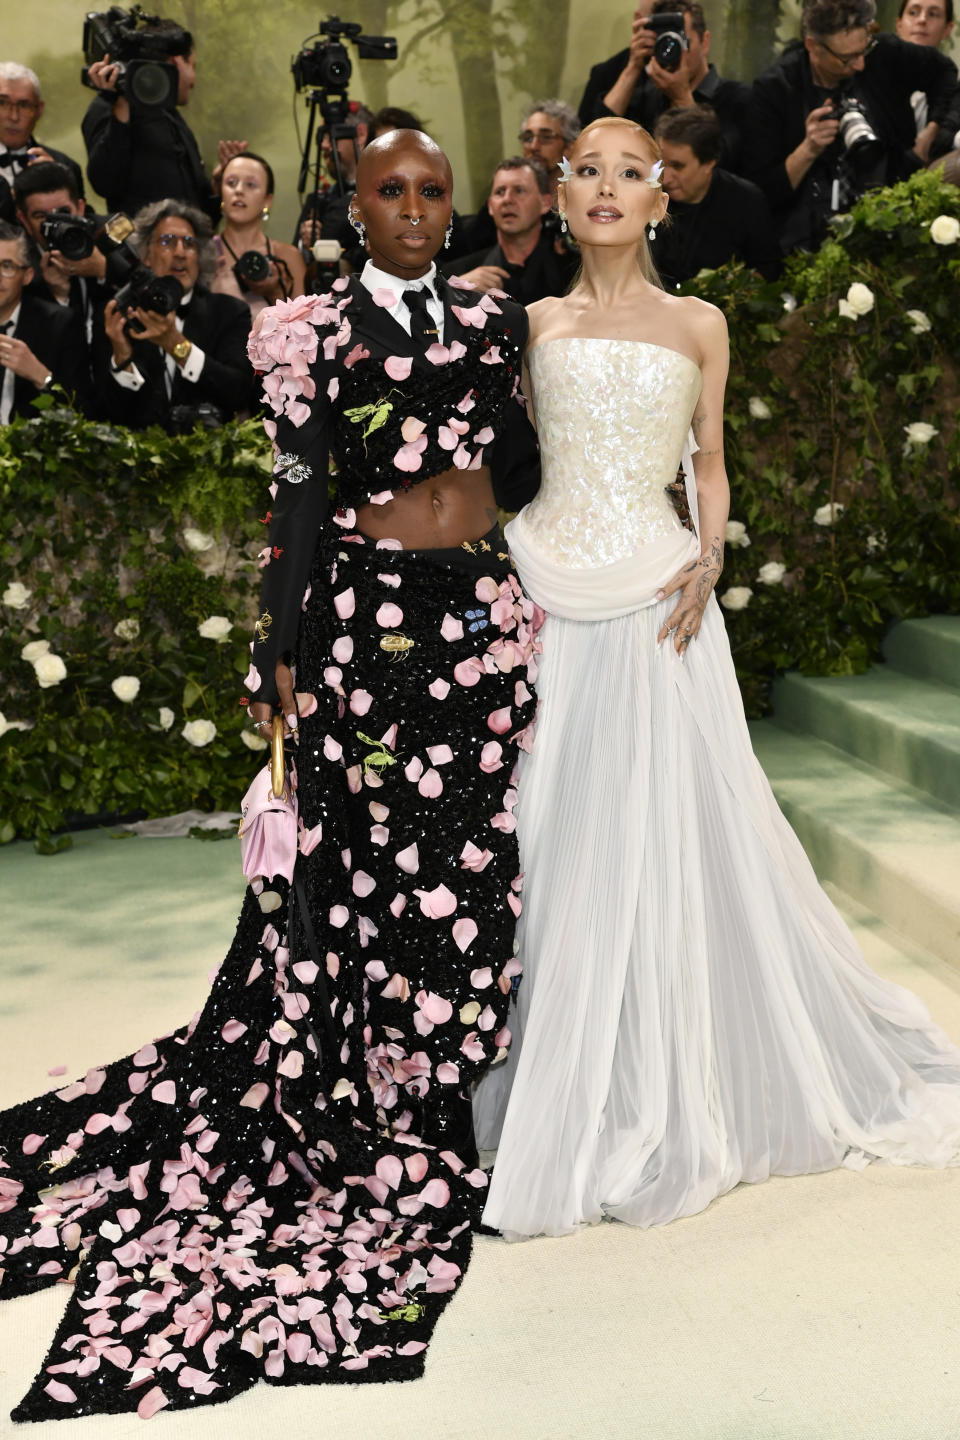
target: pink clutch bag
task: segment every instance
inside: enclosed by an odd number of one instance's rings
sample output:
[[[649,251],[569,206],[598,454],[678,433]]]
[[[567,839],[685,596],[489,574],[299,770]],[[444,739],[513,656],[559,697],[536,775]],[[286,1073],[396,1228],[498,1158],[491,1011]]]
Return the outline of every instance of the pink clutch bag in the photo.
[[[272,767],[268,764],[257,773],[242,800],[242,818],[239,833],[241,841],[242,871],[248,881],[259,877],[269,880],[280,875],[291,883],[298,850],[298,811],[296,795],[296,772],[292,764],[286,773],[280,796],[274,793]]]

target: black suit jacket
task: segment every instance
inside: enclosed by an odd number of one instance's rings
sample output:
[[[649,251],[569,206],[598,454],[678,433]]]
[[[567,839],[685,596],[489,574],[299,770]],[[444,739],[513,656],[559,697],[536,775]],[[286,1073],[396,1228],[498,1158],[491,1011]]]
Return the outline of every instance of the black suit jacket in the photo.
[[[122,124],[113,117],[114,94],[100,93],[92,99],[81,125],[88,155],[87,174],[94,189],[105,198],[110,212],[119,210],[131,216],[150,202],[171,198],[192,204],[216,219],[219,214],[219,200],[213,195],[194,135],[178,111],[158,107],[151,111],[135,110],[128,124]]]
[[[67,168],[73,175],[82,201],[84,196],[83,174],[80,165],[68,155],[47,145],[31,136],[28,143],[30,146],[41,145],[55,162]],[[9,183],[4,177],[0,176],[0,218],[10,223],[17,223],[16,210],[12,189]]]
[[[166,353],[156,344],[131,337],[134,363],[146,382],[136,392],[120,385],[109,368],[113,350],[102,329],[94,339],[94,371],[97,408],[102,417],[138,430],[152,424],[171,426],[171,409],[178,405],[195,406],[205,401],[216,406],[224,419],[253,408],[254,374],[245,350],[250,328],[250,311],[246,304],[235,297],[210,292],[198,284],[184,314],[183,336],[201,348],[206,356],[199,380],[190,383],[177,369],[169,398],[165,384]]]
[[[789,182],[784,161],[804,139],[806,118],[812,109],[825,103],[828,93],[815,85],[807,53],[803,45],[795,45],[754,82],[744,150],[745,173],[762,187],[781,226],[794,210],[805,203],[816,173],[830,178],[842,153],[839,140],[825,151],[795,191]],[[861,100],[875,132],[887,147],[885,183],[890,184],[905,178],[922,164],[912,151],[916,136],[916,120],[910,101],[911,92],[922,90],[928,97],[930,119],[941,125],[948,115],[957,77],[956,65],[933,47],[909,44],[892,35],[882,34],[866,59],[864,71],[853,77],[848,90]]]
[[[78,321],[71,308],[44,301],[24,292],[15,337],[23,342],[53,375],[55,382],[73,396],[79,409],[85,408],[89,399],[89,391],[86,344]],[[13,414],[35,416],[38,412],[31,407],[31,403],[41,391],[30,381],[18,375],[15,380]]]
[[[508,271],[508,277],[500,286],[507,295],[525,306],[548,296],[559,296],[564,294],[577,269],[578,261],[572,253],[561,256],[556,253],[551,235],[543,233],[535,249],[523,265],[510,264],[506,259],[499,243],[444,263],[441,268],[444,275],[450,277],[465,275],[474,268],[483,265],[494,265]]]
[[[706,196],[697,206],[670,201],[670,224],[657,226],[656,239],[650,242],[651,252],[665,286],[669,288],[695,276],[702,269],[714,269],[735,258],[772,281],[779,274],[781,257],[776,226],[762,191],[755,184],[717,167]]]

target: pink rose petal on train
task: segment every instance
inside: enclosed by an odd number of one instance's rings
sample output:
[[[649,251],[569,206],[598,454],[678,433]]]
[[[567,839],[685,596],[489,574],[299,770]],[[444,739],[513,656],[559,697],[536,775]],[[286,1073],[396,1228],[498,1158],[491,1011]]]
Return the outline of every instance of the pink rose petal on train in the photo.
[[[452,928],[452,934],[455,942],[462,953],[466,951],[478,934],[478,925],[467,916],[456,921]]]
[[[422,454],[427,446],[427,436],[421,435],[418,439],[403,445],[396,453],[393,458],[393,463],[398,469],[407,473],[414,473],[420,469],[422,464]]]
[[[67,1070],[67,1064],[61,1064],[48,1069],[47,1074],[52,1077],[53,1077],[65,1074]]]
[[[496,581],[491,576],[483,576],[478,579],[475,586],[475,596],[482,603],[491,604],[500,598],[500,590]]]
[[[494,1043],[500,1048],[508,1048],[512,1040],[512,1033],[508,1026],[504,1026],[494,1035]]]
[[[343,360],[344,367],[349,370],[359,361],[369,357],[370,352],[364,348],[362,344],[358,342],[347,354]]]
[[[522,903],[517,895],[508,892],[507,898],[508,904],[512,911],[515,917],[519,918],[522,912]]]
[[[482,663],[476,656],[471,656],[456,665],[453,672],[454,678],[457,683],[468,688],[476,685],[486,672]]]
[[[438,772],[432,766],[424,774],[418,783],[418,791],[425,798],[436,798],[443,792],[443,782]]]
[[[460,856],[462,868],[468,869],[478,872],[482,871],[492,858],[492,852],[487,849],[480,850],[473,842],[468,841],[464,846]]]
[[[406,897],[402,894],[398,893],[391,902],[389,908],[396,919],[401,915],[406,907],[407,901]]]
[[[343,754],[342,745],[331,736],[327,734],[324,739],[323,751],[325,758],[331,761],[337,761],[341,759]]]
[[[349,587],[334,597],[334,604],[337,615],[342,619],[351,618],[355,612],[355,594],[353,588]]]
[[[494,432],[491,427],[485,426],[475,434],[473,438],[475,443],[481,446],[487,445],[493,441],[494,437]]]
[[[288,1335],[286,1343],[286,1356],[293,1363],[305,1363],[312,1347],[310,1337],[299,1331]]]
[[[356,689],[350,693],[349,702],[349,706],[352,713],[358,716],[363,716],[368,712],[373,702],[373,698],[371,694],[363,689]]]
[[[22,1142],[22,1152],[26,1155],[33,1155],[43,1145],[48,1136],[31,1133],[26,1136]]]
[[[477,1024],[480,1030],[485,1031],[489,1031],[496,1022],[496,1014],[489,1005],[484,1007],[477,1019]]]
[[[413,892],[420,897],[420,910],[428,918],[442,918],[454,912],[457,906],[457,898],[445,885],[441,884],[431,891],[417,889]]]
[[[383,628],[391,628],[400,625],[403,620],[403,610],[393,602],[386,602],[379,607],[375,618],[377,623]]]
[[[389,1187],[385,1181],[376,1176],[365,1177],[363,1183],[365,1187],[374,1197],[381,1204],[386,1201],[389,1195]]]
[[[481,362],[490,365],[503,363],[498,346],[490,346],[487,350],[481,353],[479,358]]]
[[[471,972],[471,984],[477,989],[485,988],[493,983],[492,967],[486,966],[476,969]]]
[[[416,1184],[425,1176],[429,1168],[427,1157],[421,1151],[407,1157],[404,1162],[404,1166],[411,1181]]]
[[[381,1157],[377,1162],[375,1168],[377,1176],[386,1182],[393,1189],[397,1189],[403,1178],[403,1164],[398,1156],[389,1154]]]
[[[430,695],[437,700],[442,700],[446,698],[451,688],[449,683],[440,677],[432,682],[428,688]]]
[[[384,362],[384,368],[387,375],[397,381],[404,381],[409,377],[412,367],[412,357],[390,356]]]
[[[377,578],[379,582],[394,588],[399,588],[401,581],[400,574],[384,572],[378,574]],[[373,500],[371,496],[371,504]]]
[[[401,427],[401,436],[404,441],[408,443],[414,442],[422,435],[426,428],[425,423],[414,416],[408,416],[403,421]]]
[[[466,1036],[460,1047],[462,1053],[471,1061],[478,1062],[484,1059],[486,1053],[474,1030]]]
[[[437,366],[447,364],[450,358],[450,353],[448,348],[438,342],[433,342],[425,352],[425,357],[428,362]]]
[[[460,1077],[459,1069],[456,1065],[450,1062],[444,1062],[436,1067],[436,1077],[439,1082],[443,1084],[458,1084]]]
[[[137,1066],[148,1066],[156,1063],[158,1057],[158,1053],[155,1044],[149,1043],[142,1047],[133,1057],[133,1063]]]
[[[443,744],[427,747],[427,754],[432,764],[436,765],[440,765],[453,762],[454,756],[453,751],[448,744],[444,743]]]
[[[319,968],[315,962],[309,960],[307,961],[299,961],[292,967],[294,975],[302,984],[309,985],[315,981],[316,977],[319,972]]]
[[[310,829],[302,828],[299,833],[298,845],[300,852],[306,856],[311,854],[322,839],[322,824],[318,824]]]
[[[175,1082],[171,1080],[162,1081],[155,1085],[151,1091],[152,1098],[160,1103],[167,1104],[175,1104],[177,1099]]]
[[[140,1418],[145,1420],[151,1418],[170,1403],[167,1397],[159,1386],[155,1386],[146,1393],[140,1401],[137,1408],[137,1413]]]
[[[419,854],[417,842],[413,843],[395,855],[395,862],[400,869],[409,874],[416,874],[419,869]]]
[[[228,1043],[232,1043],[247,1031],[248,1027],[246,1024],[235,1019],[229,1019],[223,1026],[221,1030],[222,1038]]]
[[[53,1399],[61,1403],[76,1403],[77,1395],[68,1385],[56,1380],[50,1380],[43,1390]]]
[[[447,1182],[441,1178],[437,1177],[428,1182],[424,1188],[419,1194],[420,1199],[431,1206],[438,1207],[446,1205],[450,1199],[450,1191]],[[456,1271],[459,1275],[459,1267]]]
[[[387,844],[389,837],[389,831],[387,827],[377,824],[370,828],[371,843],[381,847]]]
[[[506,734],[510,729],[512,721],[511,707],[507,706],[490,713],[487,718],[488,727],[497,734]]]
[[[404,769],[405,777],[412,783],[419,780],[423,772],[423,764],[419,757],[413,756]]]
[[[348,636],[341,636],[336,639],[332,646],[332,656],[340,665],[347,664],[352,659],[354,648],[354,642],[352,638]]]
[[[380,992],[382,998],[393,999],[398,999],[405,1001],[409,998],[410,992],[409,981],[401,974],[395,972]]]
[[[442,637],[448,642],[452,642],[463,638],[464,632],[462,622],[446,612],[440,628]],[[431,694],[433,688],[431,685]]]
[[[470,453],[465,444],[461,443],[453,453],[453,457],[454,465],[459,469],[465,469],[469,467],[472,459]]]
[[[336,928],[342,928],[347,922],[349,918],[349,911],[345,905],[334,905],[329,912],[329,923]]]
[[[352,889],[354,894],[361,898],[363,898],[372,893],[376,886],[376,881],[368,873],[361,870],[356,870],[352,878]]]
[[[533,698],[523,679],[516,682],[514,690],[514,704],[519,707],[529,702]]]
[[[111,1127],[111,1118],[103,1112],[96,1112],[89,1117],[84,1128],[86,1132],[91,1135],[96,1135]],[[173,1102],[175,1100],[175,1087],[172,1082],[167,1082],[174,1090]]]
[[[438,430],[438,443],[441,449],[449,451],[455,450],[459,442],[458,436],[447,426],[440,426]]]
[[[502,747],[499,742],[491,741],[486,743],[482,749],[479,768],[485,773],[494,773],[503,767],[502,754]]]
[[[258,1109],[262,1106],[268,1097],[270,1092],[269,1086],[264,1082],[256,1082],[247,1091],[238,1103],[242,1107]]]
[[[415,996],[415,1003],[425,1019],[432,1024],[444,1024],[451,1018],[453,1011],[452,1003],[436,993],[422,990]]]

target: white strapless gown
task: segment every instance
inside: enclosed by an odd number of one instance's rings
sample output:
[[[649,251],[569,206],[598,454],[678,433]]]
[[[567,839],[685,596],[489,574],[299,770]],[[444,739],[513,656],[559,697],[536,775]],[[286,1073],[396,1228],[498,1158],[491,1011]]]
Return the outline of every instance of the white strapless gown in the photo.
[[[485,1078],[473,1099],[479,1144],[498,1151],[484,1220],[511,1238],[564,1233],[608,1215],[644,1227],[695,1213],[740,1182],[882,1160],[940,1166],[960,1163],[960,1054],[914,995],[875,976],[822,890],[752,752],[722,617],[713,597],[685,661],[655,637],[673,602],[652,597],[700,547],[679,522],[664,488],[674,479],[685,446],[701,375],[691,359],[656,344],[569,338],[539,344],[528,355],[544,466],[541,492],[507,528],[511,549],[526,590],[546,610],[535,742],[521,769],[518,827],[525,881],[519,943],[524,969],[509,1059]]]

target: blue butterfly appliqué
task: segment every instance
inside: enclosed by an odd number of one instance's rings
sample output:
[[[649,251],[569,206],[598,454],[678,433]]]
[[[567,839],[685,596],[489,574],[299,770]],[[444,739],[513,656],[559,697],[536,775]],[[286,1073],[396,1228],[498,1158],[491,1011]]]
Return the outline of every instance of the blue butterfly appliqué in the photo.
[[[465,610],[465,617],[468,622],[468,628],[471,633],[475,633],[488,627],[488,620],[485,611],[479,609]]]

